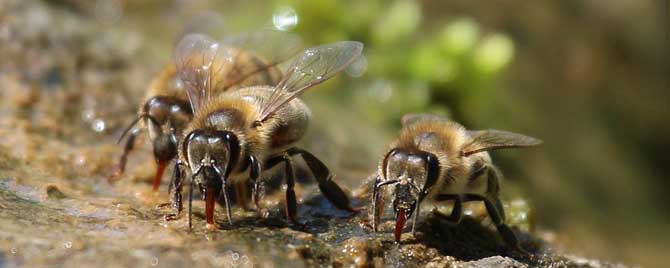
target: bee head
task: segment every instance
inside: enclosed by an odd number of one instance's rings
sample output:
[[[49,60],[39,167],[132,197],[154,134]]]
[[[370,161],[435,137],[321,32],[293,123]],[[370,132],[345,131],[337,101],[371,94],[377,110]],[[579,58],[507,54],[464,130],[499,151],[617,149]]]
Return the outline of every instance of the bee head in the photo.
[[[237,163],[240,153],[240,146],[239,141],[236,135],[229,131],[223,131],[211,129],[202,129],[193,131],[187,135],[183,145],[184,155],[193,174],[198,181],[206,185],[217,183],[228,176]]]
[[[143,119],[149,133],[149,136],[153,144],[154,155],[159,164],[164,164],[174,158],[177,153],[177,132],[184,127],[191,117],[191,113],[190,109],[186,103],[176,98],[163,96],[157,96],[148,100],[144,106],[140,118]]]
[[[432,154],[420,151],[416,152],[396,148],[390,152],[384,160],[382,169],[385,181],[376,186],[394,185],[393,192],[393,203],[392,203],[396,218],[396,225],[395,232],[396,240],[399,240],[406,221],[416,210],[427,193],[427,190],[436,182],[439,171],[439,164],[436,157]]]
[[[182,129],[191,119],[192,113],[188,103],[173,97],[157,96],[148,100],[143,107],[141,116],[145,118],[145,124],[148,129],[150,139],[153,141],[159,138],[163,135],[171,133],[171,129],[178,130]]]

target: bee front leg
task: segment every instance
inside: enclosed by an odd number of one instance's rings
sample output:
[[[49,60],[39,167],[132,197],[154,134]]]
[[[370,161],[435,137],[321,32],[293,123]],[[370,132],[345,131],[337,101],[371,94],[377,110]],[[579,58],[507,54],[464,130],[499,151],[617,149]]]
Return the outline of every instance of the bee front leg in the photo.
[[[255,206],[257,211],[260,211],[259,198],[260,200],[259,193],[260,183],[261,168],[261,164],[255,156],[250,156],[250,178],[253,184],[252,193],[252,202],[253,202]]]
[[[313,174],[318,183],[319,188],[324,196],[336,207],[339,209],[355,213],[359,211],[359,209],[353,208],[348,197],[344,192],[332,179],[332,174],[324,163],[322,162],[312,154],[305,150],[295,147],[286,151],[291,155],[299,154],[303,158]]]
[[[182,195],[183,177],[183,173],[181,169],[182,163],[178,161],[177,162],[174,167],[172,179],[169,186],[170,204],[174,210],[174,213],[169,214],[165,215],[165,220],[169,221],[177,219],[182,210],[183,206]]]
[[[114,182],[120,179],[123,174],[124,173],[127,162],[127,157],[134,147],[134,142],[135,144],[136,139],[140,132],[138,131],[131,131],[129,136],[125,144],[123,152],[119,159],[119,161],[115,174],[108,178],[109,182]]]
[[[379,185],[381,181],[380,176],[377,176],[374,182],[373,188],[372,201],[372,227],[374,232],[377,232],[380,219],[383,212],[384,203],[383,194],[380,190],[381,190]]]

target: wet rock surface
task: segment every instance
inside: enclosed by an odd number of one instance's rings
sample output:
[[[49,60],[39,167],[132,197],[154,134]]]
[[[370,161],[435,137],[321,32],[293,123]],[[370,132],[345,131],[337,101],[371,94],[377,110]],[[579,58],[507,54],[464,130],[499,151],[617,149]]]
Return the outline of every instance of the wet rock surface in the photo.
[[[147,70],[150,60],[142,57],[142,38],[131,33],[90,27],[92,20],[74,11],[33,1],[3,1],[0,5],[0,133],[0,267],[343,267],[620,267],[616,265],[583,259],[555,252],[550,245],[526,233],[519,234],[523,245],[532,252],[532,256],[523,256],[507,250],[492,227],[475,215],[454,226],[426,213],[415,236],[406,232],[401,243],[393,242],[391,223],[384,224],[380,233],[371,233],[366,210],[354,216],[337,210],[322,197],[313,185],[299,189],[299,224],[290,224],[283,219],[282,191],[269,192],[263,203],[262,213],[235,208],[232,227],[225,220],[225,211],[217,207],[217,229],[205,229],[203,203],[195,200],[194,229],[189,232],[185,215],[175,221],[166,222],[163,216],[170,211],[156,207],[168,199],[164,184],[158,193],[151,192],[150,180],[155,167],[146,141],[140,140],[123,179],[112,186],[108,181],[121,150],[114,142],[125,124],[131,119],[153,72]],[[369,199],[364,188],[354,190],[355,205],[366,208]],[[114,34],[123,38],[103,38]],[[360,176],[340,176],[361,180]]]

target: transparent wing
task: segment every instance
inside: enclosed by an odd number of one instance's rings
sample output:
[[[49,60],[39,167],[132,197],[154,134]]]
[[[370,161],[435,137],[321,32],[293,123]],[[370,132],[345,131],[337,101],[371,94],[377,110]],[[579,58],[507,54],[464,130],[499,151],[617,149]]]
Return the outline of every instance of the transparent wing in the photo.
[[[462,151],[463,155],[467,156],[478,152],[506,148],[526,147],[538,145],[542,143],[542,141],[538,139],[520,134],[492,129],[490,130],[468,131],[471,141],[465,145]]]
[[[291,100],[301,94],[306,90],[329,79],[349,65],[361,55],[363,47],[363,43],[352,41],[344,41],[311,48],[304,51],[293,60],[281,81],[275,86],[273,91],[269,98],[264,101],[261,106],[261,111],[256,122],[262,122],[278,109]]]
[[[186,35],[176,46],[174,58],[178,74],[183,83],[194,111],[198,110],[216,93],[237,86],[266,85],[275,85],[279,80],[282,74],[277,70],[271,69],[296,54],[300,47],[300,39],[294,35],[278,31],[264,30],[256,32],[236,35],[217,41],[206,35],[197,33]]]
[[[286,61],[298,53],[302,46],[301,39],[297,36],[289,33],[269,29],[232,36],[221,41],[221,46],[229,48],[234,48],[228,53],[233,60],[233,65],[229,67],[226,75],[227,79],[222,86],[226,89],[236,86],[267,85],[273,86],[278,83],[281,76],[281,71],[271,72],[271,69]]]
[[[210,97],[212,85],[213,66],[219,54],[220,44],[210,37],[205,34],[189,34],[183,37],[177,45],[174,54],[174,61],[177,69],[177,73],[183,84],[194,112],[198,111]]]

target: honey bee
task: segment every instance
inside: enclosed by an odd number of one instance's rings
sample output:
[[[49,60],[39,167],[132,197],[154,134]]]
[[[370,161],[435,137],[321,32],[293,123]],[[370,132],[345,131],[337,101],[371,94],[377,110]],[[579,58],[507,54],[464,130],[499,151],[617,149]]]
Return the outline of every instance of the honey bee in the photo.
[[[298,155],[302,157],[313,174],[321,191],[330,202],[340,209],[355,212],[346,194],[332,179],[332,175],[326,165],[311,153],[294,145],[304,135],[312,112],[298,97],[308,89],[329,79],[349,65],[361,55],[363,43],[346,41],[307,49],[294,58],[278,84],[274,86],[252,86],[224,92],[212,97],[211,77],[220,71],[215,63],[220,51],[212,41],[200,38],[182,39],[175,51],[175,59],[178,72],[183,82],[195,115],[184,132],[183,142],[179,148],[179,159],[175,166],[173,177],[170,187],[170,197],[175,213],[166,216],[167,220],[176,219],[182,209],[182,189],[185,175],[190,174],[190,182],[188,204],[188,228],[192,229],[192,202],[194,189],[199,189],[204,196],[207,227],[214,227],[214,201],[222,194],[226,209],[228,222],[232,224],[231,208],[227,188],[236,183],[252,182],[252,201],[259,209],[258,196],[262,172],[283,163],[286,182],[285,213],[288,220],[295,221],[297,207],[294,186],[295,182],[294,165],[291,157]]]
[[[165,168],[172,159],[176,158],[178,139],[193,116],[193,111],[183,84],[178,76],[176,64],[169,64],[162,71],[150,84],[143,102],[139,109],[137,118],[127,127],[120,138],[119,143],[128,134],[123,153],[120,157],[117,171],[111,180],[118,180],[124,171],[128,155],[133,148],[136,139],[140,132],[141,128],[146,128],[153,146],[154,157],[157,164],[157,168],[153,182],[153,191],[159,188]],[[283,75],[277,65],[299,51],[300,43],[299,38],[289,34],[276,31],[262,30],[257,32],[235,35],[218,42],[211,42],[218,45],[219,55],[212,63],[212,68],[216,68],[218,72],[210,74],[208,83],[211,83],[209,94],[216,95],[233,89],[255,85],[275,85]],[[191,38],[212,39],[206,35],[193,33],[184,38]],[[193,57],[205,56],[193,54]]]
[[[394,233],[395,240],[399,241],[407,218],[413,215],[412,231],[414,233],[421,203],[427,201],[432,203],[452,200],[454,205],[450,215],[441,215],[437,209],[433,212],[451,222],[458,223],[462,215],[462,203],[470,201],[483,201],[490,217],[505,242],[515,249],[522,250],[514,233],[505,223],[505,215],[499,197],[499,179],[501,175],[497,168],[493,165],[488,151],[504,148],[529,147],[541,144],[540,140],[519,134],[497,130],[484,130],[476,131],[466,130],[462,125],[439,116],[430,114],[410,114],[403,117],[399,138],[392,143],[391,150],[382,158],[373,188],[372,203],[372,221],[373,229],[376,233],[384,205],[384,195],[393,194],[393,205],[396,221]]]

